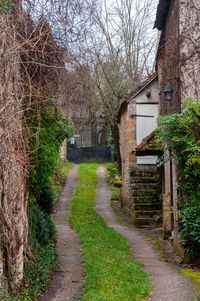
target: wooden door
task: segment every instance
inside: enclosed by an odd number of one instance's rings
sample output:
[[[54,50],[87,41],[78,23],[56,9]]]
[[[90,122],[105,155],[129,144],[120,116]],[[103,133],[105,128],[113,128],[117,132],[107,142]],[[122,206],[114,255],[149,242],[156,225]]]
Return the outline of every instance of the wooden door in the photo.
[[[158,110],[158,105],[156,104],[136,104],[136,140],[137,146],[140,142],[141,144],[142,139],[149,135],[157,126]],[[155,164],[157,159],[157,156],[137,156],[137,164]]]

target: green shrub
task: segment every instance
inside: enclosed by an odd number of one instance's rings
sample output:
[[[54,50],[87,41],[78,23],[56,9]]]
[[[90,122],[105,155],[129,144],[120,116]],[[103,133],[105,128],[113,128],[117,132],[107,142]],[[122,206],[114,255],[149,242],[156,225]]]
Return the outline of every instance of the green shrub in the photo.
[[[7,13],[11,13],[11,9],[13,1],[12,0],[8,0],[6,1],[1,1],[0,4],[0,15],[2,16],[6,14]]]
[[[181,241],[185,249],[187,254],[191,255],[194,258],[199,258],[200,254],[200,207],[199,200],[194,201],[186,202],[181,212],[180,223],[180,227]]]
[[[116,181],[116,177],[117,178],[121,179],[121,175],[119,171],[118,170],[117,163],[115,162],[111,162],[113,163],[106,163],[105,165],[108,178],[109,182],[112,184]]]
[[[5,291],[4,293],[0,286],[0,301],[26,301],[37,300],[37,298],[42,292],[46,291],[48,282],[50,278],[51,272],[57,267],[58,263],[57,259],[57,255],[52,244],[49,244],[45,246],[42,246],[36,243],[31,250],[34,255],[34,260],[25,262],[24,285],[21,290],[20,295],[16,296],[9,296]]]
[[[38,200],[38,204],[45,213],[50,214],[52,213],[53,207],[54,207],[56,202],[54,193],[50,184],[49,182],[49,184],[41,188],[41,192]]]
[[[122,187],[122,181],[121,180],[117,180],[114,182],[114,186],[117,187]]]
[[[111,186],[111,200],[120,200],[120,187]]]
[[[38,204],[33,204],[29,205],[29,231],[30,239],[33,243],[34,245],[35,241],[36,241],[42,245],[46,245],[50,242],[54,241],[55,239],[55,235],[56,231],[54,223],[51,218],[48,214],[42,211]]]
[[[157,131],[157,135],[163,144],[167,145],[167,150],[172,154],[167,158],[163,156],[162,164],[167,160],[173,158],[174,163],[177,165],[179,174],[179,184],[178,188],[180,215],[180,235],[181,241],[185,249],[187,255],[191,255],[196,259],[200,254],[200,201],[199,203],[200,195],[200,102],[189,99],[184,103],[185,109],[181,114],[174,114],[170,116],[164,116],[159,120],[160,126]],[[183,197],[183,194],[188,197]]]
[[[61,146],[64,139],[71,136],[74,130],[70,122],[61,112],[57,113],[51,107],[47,107],[41,114],[40,123],[40,128],[38,128],[38,121],[33,118],[31,126],[32,128],[32,137],[29,142],[29,147],[32,152],[30,157],[31,161],[30,174],[30,189],[32,195],[37,195],[41,193],[42,188],[48,186],[49,182],[58,169],[60,156],[59,155],[59,150]]]

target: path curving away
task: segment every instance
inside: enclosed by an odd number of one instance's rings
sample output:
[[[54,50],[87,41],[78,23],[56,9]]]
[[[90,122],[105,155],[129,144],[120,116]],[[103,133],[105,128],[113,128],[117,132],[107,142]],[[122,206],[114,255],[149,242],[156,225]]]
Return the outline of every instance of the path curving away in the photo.
[[[134,229],[120,224],[117,220],[117,218],[110,206],[110,198],[111,194],[104,167],[100,166],[97,173],[99,183],[96,200],[96,211],[102,216],[106,223],[116,231],[126,237],[130,245],[130,249],[134,259],[144,264],[144,270],[151,274],[151,281],[156,290],[151,293],[150,301],[190,301],[194,300],[195,290],[195,286],[189,278],[180,273],[178,267],[164,262],[153,243],[145,237],[141,235]]]
[[[78,179],[78,174],[77,172],[78,166],[74,165],[67,178],[66,182],[60,195],[59,200],[56,207],[56,212],[54,216],[54,220],[56,225],[57,231],[57,249],[58,253],[59,265],[58,271],[53,274],[51,283],[48,291],[39,297],[39,301],[74,301],[79,299],[84,278],[82,276],[81,260],[79,239],[77,233],[69,226],[67,218],[70,212],[70,202],[73,197],[75,188],[76,188]]]

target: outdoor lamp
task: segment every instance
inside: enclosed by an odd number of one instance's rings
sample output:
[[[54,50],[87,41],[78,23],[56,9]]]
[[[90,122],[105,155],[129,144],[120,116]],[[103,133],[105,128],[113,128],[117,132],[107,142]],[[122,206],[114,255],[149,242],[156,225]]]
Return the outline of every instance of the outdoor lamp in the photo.
[[[151,94],[151,91],[149,90],[147,90],[146,93],[147,98],[150,98]]]
[[[171,101],[172,100],[172,96],[173,90],[171,87],[169,83],[168,83],[165,88],[164,90],[165,98],[166,101]]]

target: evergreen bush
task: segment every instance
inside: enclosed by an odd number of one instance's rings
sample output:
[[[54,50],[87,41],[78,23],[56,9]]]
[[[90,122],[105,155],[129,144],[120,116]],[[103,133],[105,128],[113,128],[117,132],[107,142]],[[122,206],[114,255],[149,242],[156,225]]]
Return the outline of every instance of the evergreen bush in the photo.
[[[50,214],[52,213],[53,207],[54,207],[56,202],[54,193],[52,188],[49,182],[47,185],[41,188],[41,192],[38,200],[38,204],[45,213]]]
[[[186,254],[191,255],[195,258],[200,257],[200,102],[189,99],[184,103],[185,109],[181,114],[174,114],[170,116],[163,116],[159,121],[160,125],[157,131],[157,136],[161,142],[168,146],[165,148],[172,154],[167,159],[165,155],[162,159],[162,163],[172,158],[175,164],[177,165],[179,174],[179,183],[178,187],[180,218],[180,234],[182,245],[184,246]]]
[[[52,220],[51,216],[50,216],[41,209],[38,204],[33,204],[29,205],[29,234],[33,243],[33,244],[38,243],[42,245],[46,245],[51,242],[55,241],[55,235],[56,231],[54,223]]]

